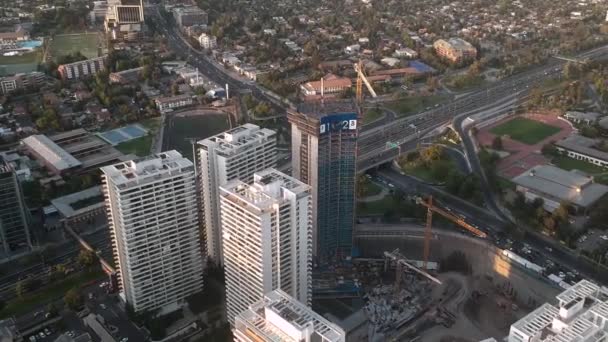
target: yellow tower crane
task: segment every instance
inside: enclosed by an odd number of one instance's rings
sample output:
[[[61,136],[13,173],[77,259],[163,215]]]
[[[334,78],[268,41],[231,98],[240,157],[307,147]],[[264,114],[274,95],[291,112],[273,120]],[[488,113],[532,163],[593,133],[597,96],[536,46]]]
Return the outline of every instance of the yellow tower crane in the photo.
[[[424,269],[427,269],[428,259],[430,252],[430,242],[432,235],[432,221],[433,213],[436,213],[448,219],[468,231],[481,238],[486,238],[487,234],[466,222],[463,218],[457,216],[448,211],[434,205],[432,196],[429,196],[427,200],[425,200],[419,197],[416,202],[426,207],[427,209],[427,219],[424,236],[424,260],[423,258],[424,265]]]

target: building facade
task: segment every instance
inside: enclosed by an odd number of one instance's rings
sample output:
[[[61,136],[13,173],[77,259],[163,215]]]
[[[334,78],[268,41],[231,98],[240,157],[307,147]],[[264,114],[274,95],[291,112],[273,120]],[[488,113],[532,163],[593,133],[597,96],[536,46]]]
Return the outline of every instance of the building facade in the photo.
[[[179,95],[167,97],[162,97],[155,99],[155,103],[160,112],[169,112],[175,109],[186,107],[192,105],[194,102],[191,95],[184,94],[183,95]]]
[[[188,296],[201,290],[203,285],[203,261],[200,245],[196,199],[196,190],[194,164],[175,151],[168,151],[138,160],[129,161],[101,168],[103,176],[103,190],[112,238],[121,296],[136,312],[160,309],[167,311],[179,308]]]
[[[293,176],[312,187],[313,203],[313,254],[322,262],[340,260],[351,256],[353,241],[352,233],[354,225],[356,165],[357,155],[358,121],[358,109],[352,101],[306,102],[299,109],[288,113],[288,119],[291,124],[292,140],[292,156]]]
[[[453,63],[457,64],[472,60],[476,58],[477,54],[477,49],[473,45],[466,41],[460,38],[451,38],[446,41],[442,39],[437,40],[433,45],[437,55]]]
[[[237,179],[247,183],[251,183],[255,172],[261,171],[276,166],[276,134],[273,130],[262,129],[252,124],[247,124],[197,142],[196,162],[199,180],[200,209],[201,219],[204,229],[206,255],[222,265],[222,234],[220,224],[220,218],[219,187],[233,180]]]
[[[16,252],[25,251],[31,249],[31,241],[28,224],[29,220],[28,211],[24,199],[21,187],[14,169],[0,156],[0,238],[2,253],[6,256]]]
[[[72,63],[59,65],[58,70],[60,75],[63,80],[72,80],[79,79],[87,77],[94,76],[97,72],[105,70],[105,62],[106,56],[89,59]]]
[[[5,77],[0,78],[0,90],[2,94],[8,94],[16,90],[22,89],[26,89],[28,87],[36,87],[42,84],[45,77],[43,73],[39,72],[33,72],[25,74],[22,73],[11,76]]]
[[[265,295],[263,299],[251,305],[244,311],[237,316],[233,333],[236,342],[271,342],[275,341],[290,342],[310,341],[327,342],[346,342],[346,334],[342,329],[316,313],[281,290],[275,290]]]
[[[217,45],[217,38],[214,36],[204,33],[203,33],[199,36],[198,40],[201,47],[208,50],[211,49],[215,48]]]
[[[208,16],[206,12],[201,9],[197,6],[188,6],[186,7],[177,7],[172,10],[174,19],[180,28],[183,28],[195,25],[206,25],[208,21]]]
[[[557,150],[571,158],[594,164],[601,167],[608,168],[608,153],[595,148],[602,141],[589,138],[576,134],[554,143]]]
[[[608,337],[608,289],[586,280],[582,280],[557,296],[557,306],[546,303],[511,325],[507,342],[561,342],[606,341]]]
[[[234,180],[220,187],[221,217],[226,283],[226,297],[228,321],[234,326],[236,316],[255,302],[261,300],[266,293],[277,289],[281,289],[305,305],[310,306],[312,298],[312,280],[311,276],[312,260],[312,225],[310,212],[311,204],[310,187],[303,183],[274,169],[268,169],[255,174],[252,185],[238,180]]]

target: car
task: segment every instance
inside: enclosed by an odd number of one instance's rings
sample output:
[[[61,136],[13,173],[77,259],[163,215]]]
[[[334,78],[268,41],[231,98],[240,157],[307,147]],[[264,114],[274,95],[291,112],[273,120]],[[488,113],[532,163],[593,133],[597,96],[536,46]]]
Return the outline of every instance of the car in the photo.
[[[608,240],[608,236],[606,235],[602,235],[604,236],[599,237],[604,240]]]
[[[76,334],[72,331],[68,331],[67,334],[69,337],[74,337],[75,335]]]
[[[120,342],[128,342],[128,338],[126,337],[121,339],[120,338]]]
[[[44,332],[47,336],[50,336],[51,335],[51,331],[47,328],[46,329],[45,327]]]
[[[100,308],[102,309],[106,309],[107,308],[105,304],[101,303],[103,304],[100,304]]]
[[[547,252],[551,252],[554,250],[550,247],[545,247],[545,250],[549,251]]]
[[[29,337],[29,341],[31,342],[35,342],[37,340],[35,335],[33,335]]]
[[[42,332],[42,331],[38,333],[38,335],[40,338],[44,338],[47,336],[43,333],[45,332]]]
[[[93,293],[89,293],[88,296],[89,300],[92,300],[93,298]]]

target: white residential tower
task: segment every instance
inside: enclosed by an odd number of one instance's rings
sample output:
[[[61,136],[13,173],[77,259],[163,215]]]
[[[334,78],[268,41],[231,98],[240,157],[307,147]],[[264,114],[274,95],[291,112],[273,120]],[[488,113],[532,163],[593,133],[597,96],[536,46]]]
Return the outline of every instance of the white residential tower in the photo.
[[[228,321],[233,325],[236,315],[246,310],[251,304],[262,299],[265,294],[276,289],[281,289],[302,303],[310,307],[312,286],[311,270],[312,264],[312,231],[310,187],[303,183],[274,169],[268,169],[254,174],[254,182],[250,185],[238,180],[232,181],[220,188],[221,196],[222,225]]]
[[[196,192],[194,164],[176,151],[169,151],[141,159],[119,163],[101,168],[104,181],[103,188],[111,233],[122,298],[137,312],[150,310],[161,309],[166,312],[179,308],[186,297],[201,290],[203,285],[202,273],[203,262],[201,249],[196,200]]]
[[[219,263],[223,263],[222,253],[220,223],[220,207],[218,193],[219,187],[232,180],[238,179],[246,183],[251,183],[255,172],[276,166],[276,133],[268,129],[261,129],[257,126],[252,124],[247,124],[197,142],[197,166],[200,187],[199,191],[201,202],[201,218],[205,240],[205,248],[207,256]]]

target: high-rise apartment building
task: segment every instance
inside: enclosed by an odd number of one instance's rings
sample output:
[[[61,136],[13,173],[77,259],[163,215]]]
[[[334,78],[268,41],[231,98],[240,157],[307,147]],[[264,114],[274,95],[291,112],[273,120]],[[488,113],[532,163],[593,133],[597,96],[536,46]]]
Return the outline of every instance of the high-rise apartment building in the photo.
[[[234,324],[235,317],[270,291],[281,289],[302,303],[311,305],[312,285],[311,271],[312,265],[312,225],[310,213],[311,199],[309,186],[274,169],[268,169],[256,173],[252,185],[238,180],[231,181],[220,188],[221,214],[226,282],[227,317],[230,323]]]
[[[31,242],[28,225],[29,217],[18,178],[12,166],[4,161],[0,155],[0,247],[2,252],[5,256],[15,252],[25,251],[31,247]]]
[[[223,263],[222,252],[222,241],[220,225],[220,218],[219,187],[234,179],[238,179],[246,183],[251,183],[255,172],[276,166],[276,133],[268,129],[262,129],[252,124],[246,124],[225,132],[197,142],[196,164],[198,169],[201,219],[203,225],[205,240],[206,255],[218,263]]]
[[[175,151],[168,151],[141,159],[124,162],[101,168],[104,181],[103,188],[112,238],[121,296],[136,312],[159,309],[170,311],[178,308],[186,297],[201,290],[203,285],[203,261],[201,249],[196,199],[195,171],[193,163]]]
[[[236,342],[272,342],[276,341],[289,342],[311,341],[326,342],[345,342],[346,338],[344,330],[332,323],[303,304],[299,302],[281,290],[276,290],[265,295],[263,299],[253,304],[246,310],[237,316],[233,332]]]
[[[358,110],[353,101],[305,102],[298,110],[288,113],[288,118],[291,124],[292,136],[292,164],[294,177],[311,186],[313,201],[313,253],[320,262],[336,261],[351,256],[353,240],[352,233],[354,222],[356,168],[358,128]]]

